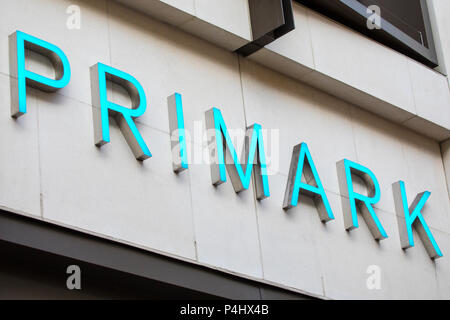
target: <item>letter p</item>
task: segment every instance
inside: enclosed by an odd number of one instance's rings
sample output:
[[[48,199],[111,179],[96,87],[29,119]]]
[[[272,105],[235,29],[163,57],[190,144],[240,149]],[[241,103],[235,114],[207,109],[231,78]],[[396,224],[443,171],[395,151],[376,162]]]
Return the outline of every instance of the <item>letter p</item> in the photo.
[[[9,36],[10,73],[11,77],[11,116],[15,118],[19,117],[27,112],[26,91],[27,85],[40,90],[48,92],[53,92],[64,87],[70,82],[71,72],[69,61],[63,51],[54,45],[45,41],[19,31],[17,31]],[[25,68],[25,49],[29,49],[46,57],[50,60],[54,67],[55,71],[55,79],[48,78],[30,71]]]

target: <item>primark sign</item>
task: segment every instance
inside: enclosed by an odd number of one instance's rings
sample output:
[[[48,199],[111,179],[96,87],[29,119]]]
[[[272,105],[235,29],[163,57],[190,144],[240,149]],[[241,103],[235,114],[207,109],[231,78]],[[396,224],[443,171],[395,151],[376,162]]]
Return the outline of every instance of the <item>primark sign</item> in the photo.
[[[99,147],[110,142],[110,120],[113,116],[137,160],[144,161],[152,157],[151,152],[135,124],[135,120],[145,113],[147,105],[145,92],[138,80],[126,72],[101,63],[90,66],[94,130],[94,143]],[[261,201],[270,196],[270,185],[262,124],[254,124],[245,129],[244,150],[244,161],[240,160],[237,149],[220,109],[212,108],[206,112],[205,116],[208,140],[212,184],[216,186],[227,181],[228,175],[235,192],[245,192],[253,181],[257,199]],[[16,118],[27,115],[27,87],[31,87],[47,92],[53,92],[70,85],[71,73],[70,63],[63,51],[53,44],[20,31],[16,31],[9,36],[9,45],[11,84],[11,117]],[[380,201],[380,187],[376,176],[370,169],[361,164],[345,159],[339,159],[336,165],[343,210],[345,229],[350,230],[359,228],[358,213],[362,216],[374,238],[378,241],[389,238],[374,209],[374,205]],[[284,199],[280,204],[285,210],[302,205],[299,200],[300,195],[313,198],[320,220],[324,223],[332,223],[335,217],[310,150],[306,142],[294,145]],[[407,199],[405,182],[397,181],[392,184],[392,189],[402,249],[414,247],[414,228],[432,260],[443,256],[442,252],[421,212],[430,196],[429,190],[418,194],[412,202]],[[174,173],[178,173],[189,169],[187,142],[187,134],[184,123],[182,95],[175,93],[167,99],[172,148]],[[25,63],[25,53],[27,49],[46,57],[52,62],[55,70],[55,77],[51,78],[38,74],[27,69]],[[128,93],[132,102],[131,107],[123,106],[108,100],[107,82],[122,86]],[[368,190],[366,195],[355,190],[355,176],[363,180]]]

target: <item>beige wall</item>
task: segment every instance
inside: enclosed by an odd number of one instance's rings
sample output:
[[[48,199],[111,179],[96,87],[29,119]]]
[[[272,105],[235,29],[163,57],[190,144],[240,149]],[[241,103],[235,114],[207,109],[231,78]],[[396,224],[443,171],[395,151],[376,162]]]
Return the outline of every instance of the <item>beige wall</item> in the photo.
[[[82,9],[82,26],[80,30],[68,30],[66,8],[74,1],[28,0],[9,1],[0,0],[9,10],[0,21],[0,144],[4,148],[0,160],[0,206],[8,210],[143,248],[298,291],[329,298],[450,298],[450,204],[439,143],[416,132],[249,60],[111,1],[75,1]],[[186,128],[193,131],[195,120],[204,123],[204,112],[214,106],[220,108],[229,128],[243,128],[256,122],[268,129],[279,129],[279,167],[269,179],[271,197],[260,202],[255,200],[253,187],[239,194],[235,193],[230,182],[214,188],[211,184],[209,165],[203,164],[191,165],[188,171],[175,175],[172,170],[166,98],[176,91],[183,95]],[[149,101],[148,111],[138,121],[138,127],[153,154],[152,158],[142,163],[136,161],[116,125],[111,122],[111,143],[99,149],[94,146],[89,66],[101,61],[134,75],[144,87]],[[19,29],[59,46],[68,55],[73,74],[70,84],[55,95],[29,90],[29,112],[15,122],[9,115],[8,35]],[[380,180],[382,196],[375,209],[390,238],[377,244],[360,216],[360,229],[345,232],[335,162],[347,158],[370,168]],[[312,201],[301,196],[299,206],[287,212],[281,209],[293,145],[304,141],[308,143],[337,219],[324,225],[320,221]],[[410,202],[418,192],[429,190],[432,194],[423,213],[444,254],[442,258],[433,263],[415,233],[416,247],[405,251],[400,248],[391,184],[400,179],[405,181]],[[378,264],[382,272],[382,290],[367,290],[367,267]],[[44,62],[30,56],[28,68],[44,73],[52,72]],[[189,140],[189,149],[206,147],[201,141]],[[126,103],[120,92],[114,92],[112,99]]]

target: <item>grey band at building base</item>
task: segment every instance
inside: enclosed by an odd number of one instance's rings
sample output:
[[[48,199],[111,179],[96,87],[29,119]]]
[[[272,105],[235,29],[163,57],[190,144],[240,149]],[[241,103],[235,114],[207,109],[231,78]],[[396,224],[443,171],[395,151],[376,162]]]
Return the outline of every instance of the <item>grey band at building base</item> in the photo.
[[[0,241],[34,249],[50,254],[69,258],[125,273],[131,276],[137,276],[193,291],[216,298],[253,300],[288,299],[311,299],[312,297],[273,286],[211,269],[206,267],[168,257],[72,230],[45,222],[0,210]],[[61,283],[65,284],[63,276]],[[42,290],[46,289],[43,283]]]

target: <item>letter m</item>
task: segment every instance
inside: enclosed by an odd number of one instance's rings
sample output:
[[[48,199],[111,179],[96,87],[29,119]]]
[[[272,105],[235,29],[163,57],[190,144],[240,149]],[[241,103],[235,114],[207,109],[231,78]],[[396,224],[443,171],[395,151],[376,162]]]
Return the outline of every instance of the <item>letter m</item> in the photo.
[[[254,172],[257,199],[261,200],[270,196],[267,173],[267,169],[262,130],[260,124],[255,124],[247,128],[244,148],[246,161],[243,167],[240,162],[220,110],[215,107],[206,112],[206,127],[211,134],[208,140],[211,153],[211,175],[213,185],[219,185],[226,181],[226,172],[227,170],[236,193],[238,193],[249,188],[252,171]]]

